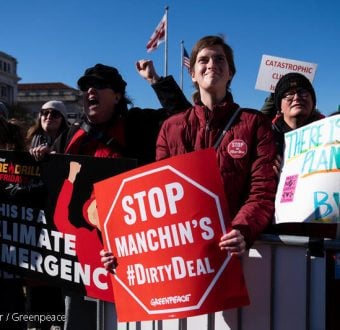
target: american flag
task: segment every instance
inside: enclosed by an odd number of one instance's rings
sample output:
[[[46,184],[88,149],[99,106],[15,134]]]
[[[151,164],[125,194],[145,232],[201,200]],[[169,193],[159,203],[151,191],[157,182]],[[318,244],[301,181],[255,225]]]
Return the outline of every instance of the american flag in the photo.
[[[190,69],[190,57],[189,57],[188,53],[184,47],[183,48],[183,66],[189,69]]]
[[[158,48],[159,44],[160,44],[165,41],[165,37],[167,26],[167,17],[165,13],[164,15],[160,22],[151,36],[146,46],[147,50],[147,52],[151,52],[156,49]]]

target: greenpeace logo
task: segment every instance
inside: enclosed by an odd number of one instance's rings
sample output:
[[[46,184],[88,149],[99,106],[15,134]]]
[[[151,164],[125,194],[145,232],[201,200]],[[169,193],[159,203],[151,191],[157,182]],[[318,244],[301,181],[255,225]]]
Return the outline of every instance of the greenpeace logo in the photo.
[[[173,296],[157,298],[153,298],[150,302],[152,306],[164,305],[179,304],[187,302],[191,301],[190,300],[191,294],[187,294],[185,295],[177,296]]]

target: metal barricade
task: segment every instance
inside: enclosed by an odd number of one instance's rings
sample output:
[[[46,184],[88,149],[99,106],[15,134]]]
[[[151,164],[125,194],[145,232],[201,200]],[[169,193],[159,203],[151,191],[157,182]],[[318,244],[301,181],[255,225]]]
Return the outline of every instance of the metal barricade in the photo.
[[[280,235],[262,235],[261,240],[257,241],[247,255],[242,258],[244,272],[251,302],[247,307],[182,319],[170,320],[123,323],[117,322],[113,304],[98,302],[98,330],[230,330],[327,330],[336,329],[333,321],[328,320],[333,317],[327,309],[332,308],[327,300],[327,290],[332,289],[327,282],[334,275],[325,273],[334,271],[326,263],[330,251],[336,252],[340,250],[340,240],[313,239],[308,237]]]

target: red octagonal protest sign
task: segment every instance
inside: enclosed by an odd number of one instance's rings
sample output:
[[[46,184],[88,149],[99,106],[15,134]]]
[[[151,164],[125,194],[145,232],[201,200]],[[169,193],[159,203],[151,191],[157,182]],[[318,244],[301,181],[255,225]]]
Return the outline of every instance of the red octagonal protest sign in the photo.
[[[118,261],[114,282],[116,302],[119,321],[125,321],[179,317],[200,314],[216,308],[212,306],[213,294],[226,286],[219,284],[221,277],[234,259],[219,249],[218,244],[221,237],[226,231],[226,208],[221,180],[217,166],[215,152],[205,151],[186,155],[155,163],[110,179],[102,184],[103,190],[98,189],[100,185],[96,186],[96,194],[99,210],[104,203],[100,213],[107,248],[113,252]],[[108,198],[108,191],[114,191],[113,198]],[[118,303],[123,295],[125,302]]]

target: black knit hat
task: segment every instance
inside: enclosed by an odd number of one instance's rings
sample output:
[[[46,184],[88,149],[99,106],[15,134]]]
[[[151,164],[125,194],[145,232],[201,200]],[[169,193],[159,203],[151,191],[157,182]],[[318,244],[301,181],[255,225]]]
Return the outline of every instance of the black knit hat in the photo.
[[[103,82],[108,84],[115,92],[125,93],[125,88],[127,84],[123,79],[116,68],[108,66],[101,64],[96,64],[95,66],[90,68],[86,69],[84,74],[78,81],[78,85],[81,90],[83,90],[87,83],[94,80],[99,80]]]
[[[303,88],[309,91],[312,97],[314,108],[316,104],[316,98],[315,91],[311,83],[308,78],[302,74],[293,72],[284,75],[280,79],[276,85],[274,95],[274,99],[276,108],[279,112],[281,109],[281,101],[283,97],[284,93],[290,90],[294,90]]]

